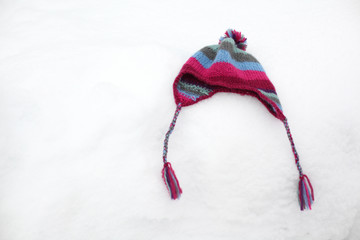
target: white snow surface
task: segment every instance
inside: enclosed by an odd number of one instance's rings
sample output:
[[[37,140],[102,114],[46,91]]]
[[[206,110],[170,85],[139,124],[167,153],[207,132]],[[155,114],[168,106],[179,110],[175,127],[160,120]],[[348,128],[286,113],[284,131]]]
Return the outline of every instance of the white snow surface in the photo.
[[[128,1],[88,1],[2,0],[0,4],[0,240],[40,240],[171,239],[175,240],[190,239],[305,240],[359,240],[360,234],[360,1],[354,1]],[[163,140],[176,107],[173,99],[172,84],[180,69],[190,56],[204,46],[215,44],[228,27],[243,31],[248,40],[248,51],[260,61],[277,90],[291,129],[304,171],[311,179],[315,192],[315,202],[311,211],[299,211],[297,196],[298,176],[290,146],[283,124],[271,115],[256,98],[228,93],[219,93],[197,104],[183,108],[169,143],[169,157],[184,192],[180,200],[171,201],[161,176]]]

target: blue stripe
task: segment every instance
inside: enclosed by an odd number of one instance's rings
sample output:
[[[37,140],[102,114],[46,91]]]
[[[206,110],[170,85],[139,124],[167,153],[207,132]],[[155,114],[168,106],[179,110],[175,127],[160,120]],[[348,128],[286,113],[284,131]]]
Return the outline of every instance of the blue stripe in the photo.
[[[282,106],[275,102],[275,103],[281,111],[283,111]]]
[[[261,65],[261,64],[254,62],[238,62],[232,58],[229,52],[223,49],[220,49],[217,53],[216,57],[213,61],[208,58],[205,54],[200,51],[199,51],[192,56],[196,59],[197,59],[202,66],[207,69],[210,68],[213,63],[221,62],[228,63],[232,64],[235,67],[240,70],[251,70],[264,72],[264,70]]]
[[[281,111],[283,111],[282,108],[282,106],[273,101],[278,107]],[[276,110],[270,103],[270,105],[274,112],[276,112]]]
[[[197,95],[186,92],[182,90],[178,87],[177,89],[180,93],[186,97],[191,99],[195,101],[201,96],[199,95]]]

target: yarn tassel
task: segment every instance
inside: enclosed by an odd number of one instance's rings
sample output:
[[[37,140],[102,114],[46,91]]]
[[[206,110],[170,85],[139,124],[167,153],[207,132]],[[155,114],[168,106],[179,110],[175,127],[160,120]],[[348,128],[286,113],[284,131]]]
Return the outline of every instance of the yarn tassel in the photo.
[[[311,206],[314,200],[314,194],[313,189],[311,183],[309,179],[306,175],[302,175],[301,177],[300,175],[299,186],[299,192],[298,190],[300,208],[302,211],[306,209],[310,209],[311,211]]]
[[[173,169],[172,168],[170,163],[169,162],[165,162],[162,171],[162,176],[166,186],[167,186],[169,192],[172,199],[179,199],[181,195],[182,191],[182,189],[181,189],[177,178]]]

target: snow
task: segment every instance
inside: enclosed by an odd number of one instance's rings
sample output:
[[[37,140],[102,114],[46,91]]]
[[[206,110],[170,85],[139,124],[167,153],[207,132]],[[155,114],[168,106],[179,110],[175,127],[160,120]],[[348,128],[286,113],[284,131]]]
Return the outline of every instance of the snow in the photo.
[[[5,0],[0,2],[0,240],[85,239],[97,240],[106,239],[277,239],[360,240],[360,97],[359,93],[360,35],[360,3],[356,1],[177,1],[41,1]],[[179,179],[183,194],[180,200],[171,201],[161,178],[163,139],[175,110],[172,92],[172,84],[181,67],[190,56],[202,47],[216,43],[227,28],[234,28],[243,32],[248,39],[248,51],[260,61],[276,88],[291,128],[304,171],[311,179],[315,192],[313,211],[300,212],[296,192],[298,178],[290,146],[283,125],[255,98],[219,92],[211,98],[195,105],[183,108],[169,143],[169,159]]]

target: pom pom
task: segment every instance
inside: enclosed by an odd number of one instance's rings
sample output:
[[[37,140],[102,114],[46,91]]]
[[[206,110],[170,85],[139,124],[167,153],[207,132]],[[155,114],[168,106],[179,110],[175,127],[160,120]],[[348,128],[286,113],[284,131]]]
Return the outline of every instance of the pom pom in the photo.
[[[314,200],[314,195],[312,186],[309,179],[306,175],[305,176],[304,174],[300,176],[299,187],[298,195],[299,197],[299,202],[301,211],[307,209],[311,210],[311,206]]]
[[[182,189],[181,189],[178,181],[174,171],[173,170],[170,163],[169,162],[165,162],[162,171],[162,176],[166,186],[167,186],[168,190],[170,194],[171,199],[179,199],[181,195],[182,191]]]
[[[232,38],[235,42],[238,48],[242,50],[246,51],[247,45],[247,39],[241,32],[237,32],[237,31],[232,29],[228,29],[225,33],[225,35],[221,37],[220,37],[219,41],[219,45],[224,39],[228,38]]]

